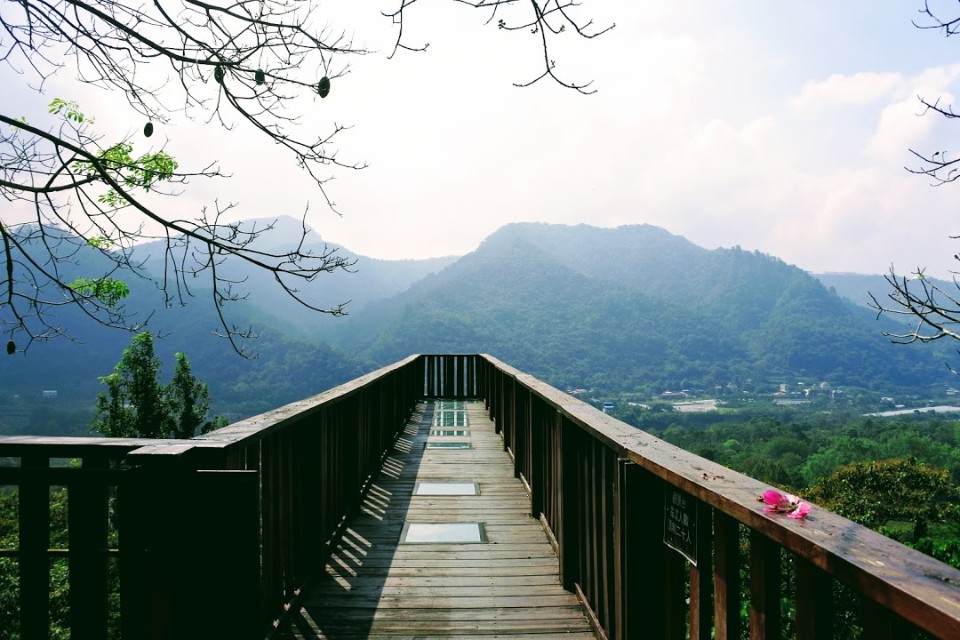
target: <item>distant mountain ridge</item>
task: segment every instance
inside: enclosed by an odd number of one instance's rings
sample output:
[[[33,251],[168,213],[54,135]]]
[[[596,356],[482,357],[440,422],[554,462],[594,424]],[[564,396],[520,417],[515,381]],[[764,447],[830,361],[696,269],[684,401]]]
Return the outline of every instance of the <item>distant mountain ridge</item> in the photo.
[[[910,349],[891,345],[879,332],[890,325],[876,322],[873,314],[832,293],[812,275],[777,258],[736,248],[708,250],[651,225],[633,225],[614,229],[527,223],[506,225],[486,239],[476,251],[415,284],[402,294],[379,302],[367,309],[376,317],[355,317],[343,325],[333,342],[382,363],[412,352],[485,351],[556,383],[580,386],[599,379],[618,388],[699,386],[705,388],[754,385],[800,377],[868,387],[928,383],[943,379],[943,355],[932,349]]]
[[[892,289],[885,275],[873,275],[850,273],[819,273],[813,275],[827,287],[842,297],[846,298],[858,305],[873,308],[870,294],[874,295],[881,304],[886,304],[888,294]],[[939,287],[944,291],[954,291],[957,286],[954,282],[935,278],[926,278],[927,281]],[[909,273],[898,274],[898,278],[906,276],[910,277]]]
[[[230,276],[244,281],[251,298],[228,309],[237,325],[254,327],[262,336],[252,346],[261,358],[248,362],[234,355],[225,341],[211,336],[218,318],[201,288],[185,307],[161,308],[153,283],[137,281],[128,305],[165,336],[156,344],[166,367],[172,368],[172,352],[186,351],[198,377],[209,382],[217,411],[236,417],[259,412],[317,392],[412,353],[481,352],[492,354],[559,387],[586,387],[653,394],[672,389],[764,392],[798,380],[869,389],[914,388],[952,380],[943,364],[955,355],[949,347],[920,348],[891,345],[880,329],[897,327],[844,295],[846,285],[829,288],[811,274],[774,257],[737,248],[708,250],[655,226],[641,225],[606,228],[520,222],[502,227],[466,256],[420,261],[384,261],[358,256],[356,273],[324,274],[304,289],[311,300],[352,301],[347,318],[335,319],[309,312],[282,298],[267,275],[237,268]],[[100,387],[97,377],[110,373],[130,335],[85,324],[77,313],[66,318],[85,345],[53,340],[8,359],[0,373],[6,397],[52,388],[79,405],[91,406]],[[263,246],[299,238],[301,222],[282,218],[274,238],[262,237]],[[323,250],[323,239],[311,232],[307,246]],[[97,264],[82,257],[78,273]]]
[[[246,228],[264,230],[251,245],[257,249],[282,253],[290,249],[291,243],[299,241],[305,229],[307,234],[302,250],[318,255],[332,252],[355,263],[348,269],[323,274],[313,283],[308,284],[292,280],[294,286],[304,292],[309,302],[323,308],[331,308],[345,303],[347,313],[356,312],[371,302],[397,294],[427,275],[442,269],[456,260],[455,256],[415,260],[383,260],[354,253],[339,245],[325,242],[322,237],[309,227],[304,227],[302,221],[288,216],[274,218],[252,219],[240,223]],[[318,326],[318,314],[296,302],[276,285],[272,274],[254,269],[236,260],[228,260],[220,269],[222,276],[239,283],[236,288],[240,291],[253,293],[251,302],[262,309],[311,334],[318,332],[323,335],[330,327]],[[137,253],[143,259],[148,256],[147,267],[159,273],[165,246],[161,241],[138,246]]]

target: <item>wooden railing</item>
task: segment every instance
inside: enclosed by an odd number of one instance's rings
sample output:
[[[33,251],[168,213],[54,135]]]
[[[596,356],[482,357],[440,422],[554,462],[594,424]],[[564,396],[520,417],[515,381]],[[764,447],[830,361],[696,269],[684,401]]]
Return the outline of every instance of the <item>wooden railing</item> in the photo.
[[[493,358],[483,356],[480,375],[490,413],[514,459],[516,473],[530,487],[532,516],[540,518],[558,547],[562,583],[586,604],[598,632],[607,638],[738,639],[747,630],[750,638],[774,639],[795,634],[798,639],[834,638],[849,621],[835,621],[834,583],[844,585],[860,596],[860,638],[908,639],[917,628],[942,639],[960,639],[960,572],[835,514],[815,507],[804,521],[766,513],[757,499],[770,486],[680,449],[621,422]],[[796,613],[788,621],[781,616],[785,597]],[[742,622],[741,603],[749,607],[747,622]]]
[[[765,514],[756,499],[767,486],[649,436],[489,356],[433,355],[409,358],[327,392],[190,440],[162,441],[67,438],[0,438],[0,456],[19,463],[0,469],[0,483],[19,490],[19,546],[0,551],[19,567],[22,639],[47,638],[51,558],[67,557],[73,638],[106,638],[111,588],[110,561],[119,564],[120,622],[124,638],[262,638],[322,563],[418,401],[428,397],[483,398],[531,496],[531,515],[540,519],[558,549],[563,585],[581,597],[599,633],[609,638],[737,638],[748,630],[751,638],[779,638],[789,625],[800,639],[833,637],[832,587],[840,582],[862,596],[862,638],[900,638],[913,625],[941,638],[960,638],[960,572],[817,507],[804,522]],[[50,550],[50,487],[67,487],[69,546]],[[792,620],[781,619],[781,601],[789,596],[796,609]],[[749,608],[748,628],[741,630],[741,603]],[[791,557],[789,576],[781,575],[781,557]],[[78,461],[66,467],[56,466],[59,459]],[[697,560],[693,566],[676,549]]]
[[[66,558],[69,564],[70,624],[73,638],[106,638],[110,621],[119,618],[123,638],[263,638],[291,599],[320,568],[345,519],[358,508],[366,484],[379,470],[383,458],[420,399],[440,393],[465,394],[468,382],[475,388],[475,359],[452,357],[412,357],[319,395],[240,422],[191,440],[0,437],[0,459],[12,460],[13,466],[0,467],[0,487],[18,488],[19,545],[0,554],[14,560],[19,572],[20,638],[48,638],[51,559]],[[50,549],[50,488],[67,487],[69,548]],[[120,613],[109,611],[110,591],[119,589]],[[107,568],[112,558],[120,565],[118,582]]]

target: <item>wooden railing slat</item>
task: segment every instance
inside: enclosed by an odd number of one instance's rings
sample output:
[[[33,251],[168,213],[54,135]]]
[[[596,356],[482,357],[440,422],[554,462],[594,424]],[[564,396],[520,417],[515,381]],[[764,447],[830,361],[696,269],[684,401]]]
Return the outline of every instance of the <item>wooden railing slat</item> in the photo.
[[[108,538],[108,486],[87,475],[83,475],[84,482],[78,482],[68,487],[69,576],[71,584],[84,584],[82,589],[70,589],[70,612],[72,633],[81,638],[103,638],[107,637],[108,598],[107,542]],[[83,460],[83,469],[101,469],[109,464],[107,460],[88,457]]]
[[[811,563],[800,559],[794,559],[797,578],[796,619],[797,640],[814,640],[832,637],[833,611],[832,584],[828,575]]]
[[[687,607],[685,603],[685,586],[686,581],[685,570],[685,561],[679,554],[668,552],[661,556],[664,563],[662,584],[666,600],[662,614],[665,619],[665,630],[662,637],[666,640],[685,640],[687,636]]]
[[[579,520],[584,517],[579,499],[579,481],[577,451],[579,446],[578,429],[558,415],[558,440],[559,444],[558,473],[559,522],[555,524],[559,546],[561,583],[569,591],[574,591],[576,583],[581,580],[579,555],[583,542],[580,538]]]
[[[715,512],[713,529],[714,575],[714,608],[716,640],[739,640],[741,627],[740,618],[740,572],[739,525],[736,520],[720,512]]]
[[[750,640],[779,640],[781,636],[780,592],[780,548],[760,532],[753,530],[750,535],[750,578],[751,582],[750,603]]]
[[[50,544],[50,494],[49,483],[43,482],[42,476],[36,475],[19,486],[19,511],[20,515],[19,536],[20,603],[21,619],[20,633],[23,640],[46,639],[49,632],[49,613],[50,569],[47,551]],[[43,456],[32,455],[21,457],[21,467],[26,470],[44,471],[49,467],[49,459]]]
[[[697,565],[690,568],[690,628],[689,635],[692,640],[711,640],[713,633],[714,590],[713,585],[713,537],[709,534],[712,530],[713,511],[709,506],[698,502],[697,513],[699,533],[697,541]]]

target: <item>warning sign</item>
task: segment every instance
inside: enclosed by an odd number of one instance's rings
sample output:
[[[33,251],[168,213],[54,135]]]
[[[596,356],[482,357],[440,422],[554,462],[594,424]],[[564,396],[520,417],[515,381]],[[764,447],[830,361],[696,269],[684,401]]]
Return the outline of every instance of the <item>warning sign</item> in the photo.
[[[664,544],[684,555],[695,567],[697,563],[697,523],[698,501],[687,493],[668,484],[665,488],[664,501]]]

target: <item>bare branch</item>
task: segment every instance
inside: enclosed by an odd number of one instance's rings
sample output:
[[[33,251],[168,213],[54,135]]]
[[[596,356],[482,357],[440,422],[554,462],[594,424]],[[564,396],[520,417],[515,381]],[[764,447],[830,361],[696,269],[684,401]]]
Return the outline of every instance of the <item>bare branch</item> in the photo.
[[[599,29],[593,28],[593,20],[583,21],[574,16],[572,10],[581,4],[572,0],[452,0],[457,3],[476,9],[489,11],[487,23],[491,23],[500,10],[510,11],[498,19],[497,26],[500,30],[526,32],[537,39],[539,47],[542,51],[544,71],[530,80],[513,83],[518,87],[528,87],[548,77],[561,86],[585,94],[595,93],[589,88],[593,81],[581,83],[566,80],[556,73],[556,64],[551,52],[556,43],[556,39],[567,32],[572,32],[585,39],[591,39],[614,28],[614,23]],[[390,57],[394,56],[398,50],[425,51],[429,44],[410,45],[404,42],[404,21],[407,10],[418,0],[400,0],[396,9],[382,14],[392,19],[397,28],[394,42]]]
[[[124,307],[124,275],[157,281],[165,305],[183,304],[195,291],[194,277],[203,277],[218,315],[223,335],[242,353],[241,340],[256,333],[233,325],[223,308],[246,296],[224,266],[234,262],[271,274],[279,289],[308,309],[336,316],[346,313],[343,303],[325,307],[313,302],[307,286],[321,274],[350,269],[353,263],[330,249],[311,250],[305,225],[286,251],[268,250],[257,240],[272,227],[244,227],[225,218],[235,205],[216,202],[189,220],[159,197],[180,194],[191,181],[224,178],[217,163],[206,160],[186,169],[162,147],[139,152],[140,139],[103,140],[77,104],[56,97],[50,106],[51,124],[27,122],[14,113],[0,113],[0,194],[27,222],[0,221],[4,275],[0,282],[0,332],[27,337],[21,344],[68,335],[51,311],[74,304],[99,323],[138,331],[144,322],[129,315]],[[144,137],[151,137],[154,125],[182,117],[226,127],[246,123],[266,142],[277,143],[304,170],[331,210],[337,210],[326,186],[334,171],[362,169],[365,163],[340,159],[335,144],[348,127],[334,122],[326,134],[300,132],[298,100],[324,98],[349,70],[351,59],[369,52],[354,45],[347,31],[330,28],[317,2],[288,0],[10,0],[0,14],[0,61],[40,88],[55,73],[68,72],[82,83],[123,94],[131,110],[147,120]],[[607,31],[575,16],[575,0],[452,0],[469,7],[489,11],[488,22],[497,17],[500,29],[533,31],[543,52],[544,72],[522,87],[548,77],[562,86],[588,94],[590,83],[569,82],[558,76],[549,51],[566,31],[588,39]],[[427,47],[404,42],[404,16],[416,0],[400,0],[396,10],[384,14],[398,26],[390,57],[400,49],[419,51]],[[147,240],[160,241],[162,273],[155,275],[134,248]],[[101,260],[102,270],[77,278],[76,267],[90,253]]]

